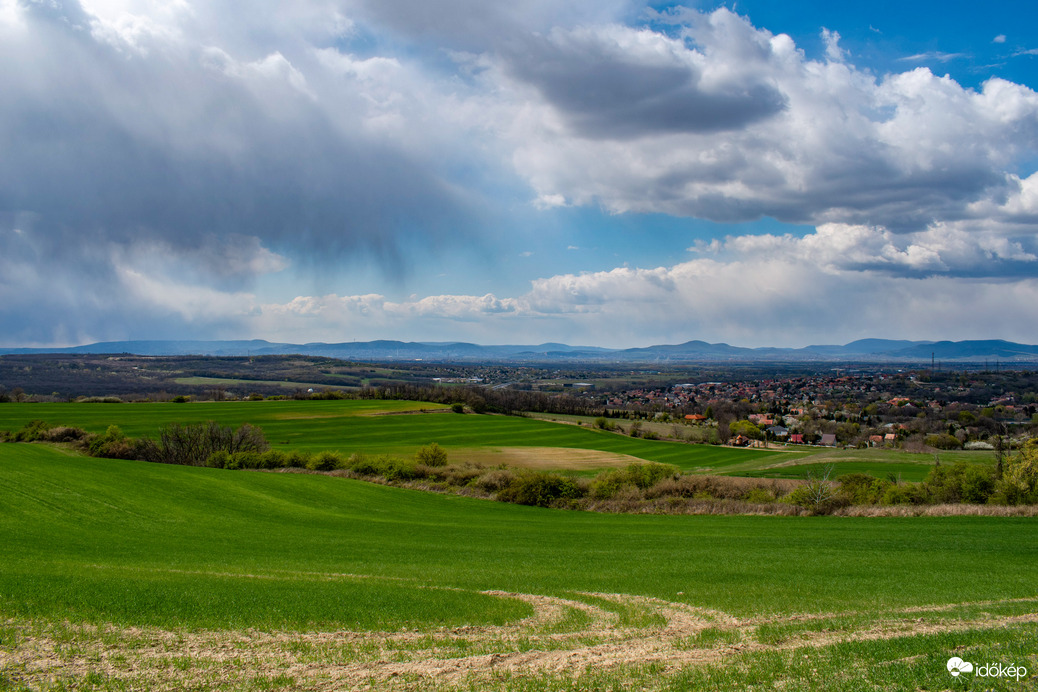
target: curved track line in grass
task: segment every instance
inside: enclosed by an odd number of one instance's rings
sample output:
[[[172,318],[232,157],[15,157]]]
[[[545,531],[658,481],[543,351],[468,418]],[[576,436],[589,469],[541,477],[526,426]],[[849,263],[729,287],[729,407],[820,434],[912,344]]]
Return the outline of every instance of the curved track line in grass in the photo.
[[[590,623],[594,628],[615,626],[618,616],[614,613],[580,601],[548,596],[491,590],[480,592],[484,595],[517,599],[525,602],[533,608],[534,614],[509,629],[513,631],[525,628],[550,629],[565,620],[568,613],[575,610],[587,615]]]
[[[664,632],[695,632],[705,628],[717,625],[735,626],[739,624],[738,620],[723,611],[699,607],[680,602],[673,602],[653,597],[589,592],[583,592],[588,595],[612,601],[621,604],[632,604],[644,606],[662,615],[667,622]]]
[[[614,612],[573,599],[502,591],[482,591],[483,595],[524,600],[534,609],[534,615],[514,625],[459,627],[434,631],[348,632],[178,631],[9,620],[0,624],[6,633],[0,652],[0,667],[14,684],[37,685],[94,674],[120,684],[158,690],[250,682],[258,687],[280,675],[295,687],[316,690],[387,686],[490,687],[509,676],[536,674],[572,676],[594,669],[659,665],[665,674],[688,666],[709,665],[743,653],[818,649],[837,644],[1038,624],[1038,611],[1000,617],[989,615],[924,622],[911,616],[926,612],[953,612],[956,608],[1038,603],[1038,598],[995,600],[917,607],[881,613],[865,624],[844,623],[844,628],[798,629],[798,624],[847,616],[841,613],[739,619],[723,612],[656,598],[587,591],[584,595],[621,604],[649,608],[662,615],[666,624],[652,627],[622,627]],[[544,632],[574,610],[588,615],[585,628],[569,632]],[[761,636],[764,623],[788,627],[788,635],[771,643]]]

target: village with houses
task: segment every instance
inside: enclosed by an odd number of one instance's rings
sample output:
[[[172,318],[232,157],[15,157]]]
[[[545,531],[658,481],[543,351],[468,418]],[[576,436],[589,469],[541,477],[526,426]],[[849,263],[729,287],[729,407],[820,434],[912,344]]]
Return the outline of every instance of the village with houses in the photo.
[[[606,417],[669,423],[675,430],[669,437],[680,436],[690,440],[738,446],[766,446],[774,444],[901,448],[918,451],[933,449],[994,449],[1038,434],[1038,373],[1026,371],[929,372],[917,371],[863,372],[688,383],[584,395],[601,397]]]

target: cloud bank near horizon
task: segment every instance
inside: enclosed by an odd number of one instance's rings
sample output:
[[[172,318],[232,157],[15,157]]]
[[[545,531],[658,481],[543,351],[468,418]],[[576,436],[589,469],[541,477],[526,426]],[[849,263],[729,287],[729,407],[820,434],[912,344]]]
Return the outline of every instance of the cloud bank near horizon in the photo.
[[[982,334],[1033,342],[1038,282],[1038,95],[1028,86],[993,77],[974,90],[920,66],[880,76],[855,64],[835,31],[823,30],[819,56],[727,9],[654,11],[632,2],[496,3],[454,0],[432,6],[410,0],[268,3],[247,14],[224,2],[125,0],[0,1],[0,137],[0,323],[9,344],[63,344],[122,338],[201,337],[466,339],[498,344],[523,336],[621,347],[695,338],[751,345],[795,345],[868,336],[968,338]],[[526,224],[571,207],[597,208],[610,215],[658,214],[719,222],[750,222],[767,218],[809,229],[689,239],[664,265],[528,275],[525,294],[499,289],[481,295],[423,290],[411,297],[387,298],[389,282],[357,295],[313,291],[312,273],[332,275],[374,263],[388,275],[474,247],[512,272],[500,251],[517,203]],[[282,285],[274,299],[256,288],[272,279]]]

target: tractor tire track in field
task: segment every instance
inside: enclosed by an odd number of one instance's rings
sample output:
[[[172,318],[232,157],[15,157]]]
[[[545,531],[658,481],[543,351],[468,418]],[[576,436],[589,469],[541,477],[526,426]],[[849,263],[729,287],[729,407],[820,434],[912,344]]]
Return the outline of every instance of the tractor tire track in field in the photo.
[[[66,685],[75,690],[83,680],[107,681],[117,688],[168,690],[218,686],[320,690],[365,689],[493,688],[511,677],[533,674],[573,677],[591,669],[660,665],[663,671],[720,663],[748,652],[819,648],[842,643],[1038,623],[1038,598],[913,607],[876,613],[817,613],[739,618],[723,612],[651,597],[591,592],[572,594],[572,598],[485,590],[485,595],[523,600],[533,608],[533,615],[512,625],[390,632],[349,632],[172,631],[160,629],[9,620],[0,624],[0,681],[36,688]]]

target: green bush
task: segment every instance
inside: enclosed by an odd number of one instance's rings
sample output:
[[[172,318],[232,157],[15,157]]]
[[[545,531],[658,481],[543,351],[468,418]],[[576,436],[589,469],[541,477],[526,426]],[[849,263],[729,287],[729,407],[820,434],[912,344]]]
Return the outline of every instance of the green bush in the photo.
[[[435,467],[441,467],[446,465],[448,460],[447,451],[434,442],[420,448],[415,455],[415,462],[426,466]]]
[[[91,456],[111,458],[123,458],[122,454],[127,446],[127,437],[117,425],[110,425],[104,434],[94,437],[88,444],[88,449]]]
[[[11,437],[11,442],[34,442],[43,439],[46,434],[53,426],[41,420],[36,419],[26,424],[19,430],[13,433]]]
[[[767,504],[775,501],[775,496],[767,489],[757,487],[752,489],[742,498],[747,502],[757,504]]]
[[[763,434],[757,425],[748,420],[739,420],[730,424],[729,428],[732,436],[743,435],[751,439],[763,439]]]
[[[817,487],[807,485],[796,488],[779,501],[801,507],[816,515],[825,515],[830,514],[840,508],[848,506],[849,502],[845,497],[835,492],[820,492]]]
[[[210,455],[207,459],[205,465],[211,468],[217,468],[221,469],[228,468],[231,461],[231,455],[225,450],[217,450]]]
[[[831,464],[820,474],[809,473],[806,481],[780,500],[782,502],[808,509],[812,514],[819,515],[830,514],[836,510],[850,504],[849,499],[837,490],[835,483],[829,480],[834,468]]]
[[[381,455],[377,458],[377,463],[381,474],[387,481],[400,481],[413,480],[425,475],[419,471],[417,464],[413,461]]]
[[[996,480],[993,500],[1001,504],[1038,504],[1038,439],[1032,439],[1023,445],[1019,455],[1008,460],[1001,479]]]
[[[983,504],[987,502],[994,490],[995,480],[993,470],[970,464],[962,475],[961,484],[961,493],[963,502],[974,504]]]
[[[411,480],[425,476],[414,461],[401,459],[387,455],[380,455],[373,457],[354,453],[343,463],[342,468],[348,469],[356,474],[366,476],[381,477],[389,481],[398,481]]]
[[[803,487],[798,487],[783,498],[783,502],[805,508],[813,508],[815,504],[813,497],[811,497],[807,488]]]
[[[308,463],[311,455],[309,453],[297,450],[293,450],[285,453],[284,468],[307,468]]]
[[[230,455],[230,460],[225,468],[237,470],[238,469],[257,469],[262,468],[261,463],[261,454],[252,450],[247,452],[237,452]]]
[[[884,481],[864,473],[852,473],[839,477],[839,493],[846,498],[849,503],[855,505],[871,505],[879,503],[887,487],[892,484],[888,481]]]
[[[952,467],[939,465],[932,468],[923,482],[922,487],[929,501],[933,503],[957,503],[962,500],[958,483],[950,476]]]
[[[615,470],[600,473],[592,480],[590,492],[591,496],[595,499],[603,500],[613,498],[625,487],[629,487],[631,484],[626,483],[621,473]]]
[[[331,471],[342,468],[347,468],[346,462],[339,454],[329,451],[322,451],[310,457],[306,463],[306,468],[310,470],[319,471]]]
[[[913,491],[913,487],[906,484],[896,484],[888,483],[884,489],[880,500],[880,504],[885,505],[903,505],[916,503],[917,499],[916,495]]]
[[[497,500],[518,504],[543,507],[550,507],[562,500],[568,500],[577,499],[584,496],[585,492],[574,479],[551,473],[541,472],[526,472],[514,477],[508,486],[499,491]]]
[[[268,469],[283,468],[288,456],[282,451],[269,451],[261,453],[253,451],[230,453],[225,450],[217,450],[210,455],[206,461],[206,466],[214,468],[220,468],[232,470],[245,469]]]
[[[965,503],[982,504],[988,502],[995,490],[995,470],[985,466],[960,462],[949,467],[945,465],[936,466],[932,469],[923,483],[921,490],[926,500],[937,503]]]
[[[668,478],[672,478],[680,474],[679,469],[673,465],[663,464],[655,462],[632,463],[621,469],[613,469],[602,472],[596,476],[591,485],[591,495],[597,499],[608,499],[613,497],[625,487],[633,487],[645,490]]]
[[[359,453],[353,453],[347,460],[344,467],[358,474],[371,476],[378,475],[378,467],[377,463],[366,455]]]
[[[275,469],[284,468],[289,465],[289,455],[280,450],[272,449],[262,453],[260,460],[260,464],[259,468],[268,469]]]

